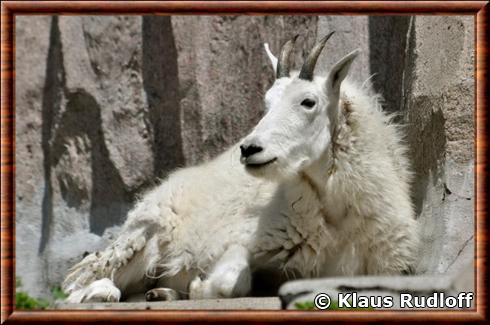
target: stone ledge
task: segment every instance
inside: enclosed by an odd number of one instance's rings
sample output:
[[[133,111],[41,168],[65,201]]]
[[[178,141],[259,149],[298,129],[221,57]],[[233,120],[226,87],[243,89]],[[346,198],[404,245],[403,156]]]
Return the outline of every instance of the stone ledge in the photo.
[[[457,296],[460,292],[474,292],[474,271],[473,262],[464,268],[462,272],[452,275],[437,274],[433,275],[403,276],[371,276],[341,277],[320,279],[300,280],[291,281],[284,284],[279,290],[279,295],[283,306],[289,309],[295,309],[297,303],[312,302],[317,294],[324,293],[334,300],[339,296],[339,293],[351,293],[355,292],[362,296],[371,297],[392,297],[394,305],[389,309],[402,309],[400,305],[400,293],[407,293],[422,297],[428,297],[436,293],[442,293],[445,295]],[[476,296],[474,296],[472,303],[472,307],[476,306]]]
[[[244,298],[222,299],[190,300],[167,301],[157,302],[130,302],[108,303],[96,303],[70,304],[61,302],[56,305],[55,309],[61,309],[65,310],[72,309],[80,310],[84,309],[91,310],[103,310],[107,309],[128,310],[216,310],[276,310],[281,309],[281,303],[279,297],[262,297],[260,298]]]

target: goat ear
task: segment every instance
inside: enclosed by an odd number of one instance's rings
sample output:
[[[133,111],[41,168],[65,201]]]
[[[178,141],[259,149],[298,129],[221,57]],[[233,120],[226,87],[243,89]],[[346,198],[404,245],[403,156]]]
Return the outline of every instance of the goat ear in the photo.
[[[277,71],[277,67],[278,59],[273,54],[270,50],[268,43],[264,43],[264,46],[266,53],[270,60],[274,71],[274,75],[276,75]]]
[[[361,51],[360,49],[356,49],[348,54],[336,63],[329,74],[327,81],[327,91],[334,94],[338,94],[340,91],[340,85],[347,75],[349,71],[351,65],[353,61],[358,55]]]

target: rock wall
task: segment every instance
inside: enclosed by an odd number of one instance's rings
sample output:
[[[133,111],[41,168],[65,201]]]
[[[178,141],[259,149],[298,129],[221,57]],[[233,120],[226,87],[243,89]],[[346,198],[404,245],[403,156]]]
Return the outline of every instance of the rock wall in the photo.
[[[420,271],[454,272],[462,270],[467,262],[474,260],[474,217],[473,213],[474,199],[474,87],[474,26],[472,17],[420,17],[410,21],[406,62],[408,62],[403,83],[406,94],[401,108],[407,128],[416,179],[414,186],[414,201],[423,226],[422,231],[426,244],[420,266]]]
[[[474,252],[474,178],[473,174],[474,154],[474,23],[473,17],[454,17],[420,16],[416,17],[380,17],[370,20],[371,49],[370,54],[371,72],[380,72],[373,80],[375,88],[385,96],[388,109],[399,114],[399,121],[405,125],[415,179],[413,186],[413,200],[419,219],[424,243],[417,272],[459,272],[473,260]]]
[[[114,236],[137,195],[174,169],[209,159],[242,137],[259,119],[263,111],[262,97],[274,78],[262,45],[266,41],[276,53],[283,42],[296,33],[300,34],[296,55],[297,64],[316,40],[331,30],[337,31],[319,62],[317,71],[322,72],[348,52],[359,47],[364,52],[353,67],[353,72],[361,81],[370,77],[375,89],[385,95],[387,111],[398,112],[400,121],[405,124],[415,172],[414,199],[426,243],[419,268],[419,272],[445,272],[459,264],[454,262],[461,254],[471,261],[473,237],[473,65],[473,17],[467,17],[251,16],[160,16],[78,16],[16,16],[16,269],[24,284],[24,289],[37,296],[47,295],[49,289],[61,281],[68,266],[81,258],[85,252],[101,248]]]

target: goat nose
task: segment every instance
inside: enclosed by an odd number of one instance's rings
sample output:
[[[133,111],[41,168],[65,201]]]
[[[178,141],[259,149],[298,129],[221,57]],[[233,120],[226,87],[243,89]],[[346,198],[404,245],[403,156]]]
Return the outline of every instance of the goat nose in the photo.
[[[245,158],[246,158],[253,155],[254,154],[262,151],[263,149],[262,147],[258,146],[251,144],[253,145],[244,146],[246,145],[240,145],[241,155]]]

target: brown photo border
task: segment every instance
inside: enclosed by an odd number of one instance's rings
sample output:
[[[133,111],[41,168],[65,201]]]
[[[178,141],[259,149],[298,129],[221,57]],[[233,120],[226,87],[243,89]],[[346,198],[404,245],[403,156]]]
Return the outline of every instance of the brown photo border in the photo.
[[[83,322],[122,323],[240,322],[255,323],[292,322],[322,322],[331,321],[354,322],[370,321],[391,322],[413,321],[420,322],[434,321],[441,322],[460,321],[483,322],[488,321],[487,296],[486,290],[488,266],[488,242],[486,188],[487,184],[487,157],[488,143],[487,139],[488,81],[488,1],[316,1],[169,1],[165,2],[145,1],[134,2],[126,1],[103,2],[99,1],[3,1],[1,5],[1,283],[1,323],[79,323]],[[473,15],[475,19],[476,58],[475,63],[476,86],[475,99],[475,181],[475,227],[476,311],[357,311],[353,312],[341,311],[258,311],[150,310],[46,310],[32,311],[14,310],[15,278],[15,113],[14,83],[15,79],[15,15],[48,15],[52,14],[73,15],[147,15],[151,14],[166,15],[217,15],[222,14],[245,15],[293,14],[340,15]]]

